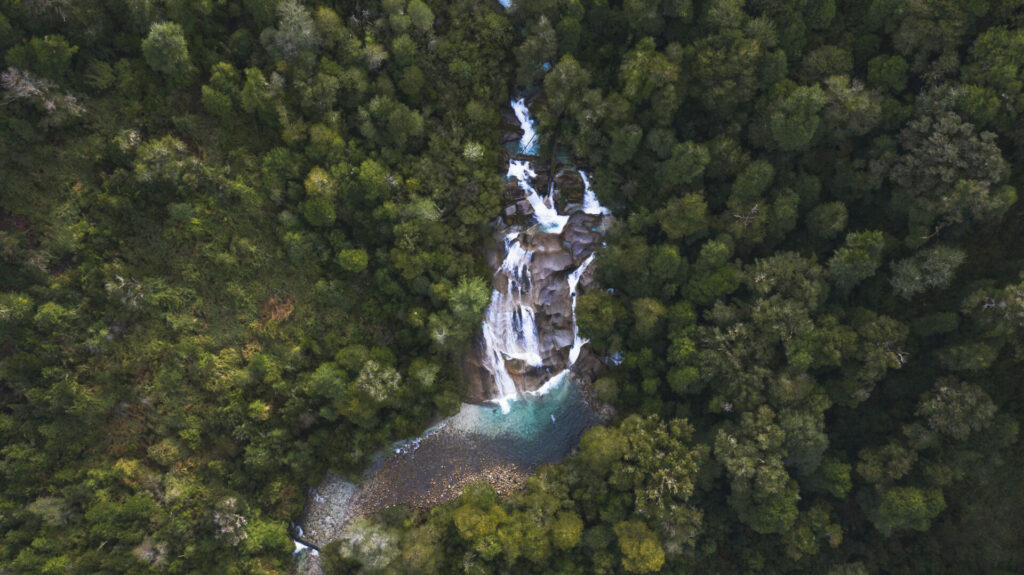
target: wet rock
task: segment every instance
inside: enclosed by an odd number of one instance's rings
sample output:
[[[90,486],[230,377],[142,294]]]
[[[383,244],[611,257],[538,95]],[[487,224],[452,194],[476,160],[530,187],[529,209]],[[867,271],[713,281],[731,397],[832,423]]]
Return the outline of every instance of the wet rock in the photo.
[[[584,260],[599,246],[601,241],[600,226],[600,216],[584,213],[579,211],[571,214],[562,234],[563,241],[567,243],[575,263],[579,265]]]
[[[580,281],[578,285],[578,289],[580,293],[584,293],[598,287],[596,281],[596,273],[597,265],[590,265],[583,273],[580,277]]]
[[[533,208],[525,198],[522,198],[506,205],[502,212],[502,217],[508,225],[518,222],[526,221],[534,212]]]
[[[559,253],[565,251],[563,242],[558,235],[535,232],[526,236],[525,243],[526,247],[535,253]]]
[[[466,384],[466,401],[473,403],[481,403],[494,396],[496,392],[495,385],[490,374],[483,365],[481,361],[483,350],[478,338],[475,339],[472,352],[465,355],[462,361],[462,374],[463,380]]]
[[[504,183],[503,197],[503,201],[513,203],[518,200],[525,197],[525,193],[519,186],[516,181],[512,180]]]
[[[532,366],[521,360],[513,359],[506,360],[506,367],[517,383],[517,389],[522,392],[534,391],[543,385],[549,378],[551,369],[548,367],[553,358],[546,358],[542,354],[543,366]]]
[[[582,179],[576,170],[572,170],[562,169],[558,173],[554,178],[556,187],[564,196],[577,202],[578,203],[582,202],[582,197],[584,189],[584,184]]]
[[[582,264],[595,250],[592,244],[576,243],[570,245],[571,255],[574,262],[577,266]]]
[[[319,554],[313,554],[308,550],[306,550],[295,556],[294,573],[297,575],[324,575],[324,573]]]
[[[558,163],[549,166],[543,158],[517,153],[502,153],[506,170],[511,161],[529,161],[535,174],[528,185],[548,202],[553,202],[559,212],[568,216],[562,232],[557,234],[545,232],[538,226],[529,227],[534,211],[518,181],[508,181],[503,196],[501,217],[495,226],[497,247],[503,247],[510,230],[521,230],[517,237],[520,246],[530,256],[516,261],[528,263],[529,272],[521,277],[512,277],[500,268],[505,253],[499,250],[492,259],[496,271],[491,285],[501,296],[502,307],[493,321],[504,322],[507,314],[512,318],[508,326],[501,323],[492,326],[504,341],[503,347],[510,356],[522,356],[523,346],[527,345],[542,359],[543,369],[506,358],[505,366],[518,390],[534,390],[568,366],[568,354],[574,342],[572,301],[568,283],[569,275],[591,256],[602,240],[602,216],[582,212],[585,183],[576,167]],[[463,364],[467,380],[467,396],[473,400],[495,396],[485,394],[495,385],[488,380],[489,373],[480,367],[490,362],[482,354],[484,345],[478,344],[472,353],[480,358]],[[513,111],[505,108],[502,112],[502,121],[507,126],[502,137],[503,144],[522,137],[523,132]],[[532,308],[537,339],[528,338],[522,333],[523,325],[517,306]],[[579,280],[578,289],[582,291],[593,286],[593,273],[589,267]]]
[[[502,294],[509,293],[510,282],[516,282],[523,295],[523,303],[534,308],[537,331],[538,349],[544,368],[539,370],[520,361],[508,360],[505,365],[519,390],[524,391],[535,390],[568,366],[568,353],[574,342],[572,306],[568,283],[568,275],[586,260],[601,243],[601,217],[577,211],[571,214],[562,234],[545,233],[536,228],[527,228],[517,238],[523,248],[531,253],[529,267],[529,281],[524,277],[511,277],[499,268],[504,255],[503,245],[510,228],[497,227],[492,262],[497,271],[491,285]],[[470,401],[483,401],[497,393],[482,360],[483,346],[477,342],[473,361],[464,362],[464,370],[467,381],[467,396]],[[533,214],[522,190],[510,188],[506,194],[507,205],[504,214],[510,218]],[[563,170],[558,176],[559,185],[582,189],[583,181],[574,170]],[[593,268],[588,268],[580,279],[581,292],[593,285]],[[537,185],[544,179],[538,176]]]
[[[598,377],[604,368],[603,364],[593,353],[589,347],[584,347],[581,351],[580,355],[572,367],[572,373],[575,380],[585,389],[589,388]]]
[[[519,126],[519,122],[514,111],[510,108],[503,107],[500,112],[501,120],[503,124],[510,126],[515,129],[506,131],[505,134],[511,133],[515,133],[515,139],[520,138],[522,133]]]
[[[517,389],[523,393],[537,390],[542,386],[557,372],[552,368],[541,368],[521,375],[517,380]]]
[[[558,251],[560,252],[535,253],[532,260],[531,271],[534,282],[543,281],[550,278],[554,274],[572,269],[574,266],[572,255],[565,251]]]
[[[534,211],[528,200],[526,199],[525,192],[518,186],[516,182],[506,182],[502,202],[503,206],[502,215],[502,219],[506,225],[526,223],[529,217],[533,215]]]
[[[527,217],[533,215],[534,211],[528,200],[524,196],[524,198],[517,200],[515,204],[516,214],[523,217]]]
[[[566,330],[552,330],[549,332],[541,334],[540,342],[542,354],[549,351],[562,351],[563,349],[570,348],[574,340],[571,330]],[[560,369],[555,369],[555,371],[560,371]]]

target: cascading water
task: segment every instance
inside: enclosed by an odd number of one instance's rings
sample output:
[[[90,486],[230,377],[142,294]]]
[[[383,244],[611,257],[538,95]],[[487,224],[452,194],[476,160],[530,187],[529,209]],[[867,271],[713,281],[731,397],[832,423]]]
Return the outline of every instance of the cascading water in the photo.
[[[524,98],[511,101],[511,106],[520,125],[523,130],[523,134],[520,140],[519,153],[527,155],[535,155],[538,150],[537,134],[534,127],[534,121],[525,102]]]
[[[553,206],[552,193],[544,198],[540,197],[531,183],[536,174],[528,162],[512,159],[510,163],[507,177],[516,179],[524,192],[538,222],[544,232],[557,234],[561,232],[568,220],[568,216],[558,214],[557,210]]]
[[[505,258],[495,275],[504,274],[506,289],[494,289],[482,328],[484,347],[482,364],[493,378],[497,394],[492,400],[500,406],[504,414],[510,411],[510,402],[520,396],[520,388],[506,365],[507,360],[521,360],[534,367],[542,366],[533,297],[529,297],[532,281],[530,266],[532,252],[525,248],[521,236],[524,230],[514,226],[504,239]],[[538,194],[535,187],[536,173],[529,160],[511,158],[506,178],[516,180],[531,208],[539,233],[558,235],[562,233],[569,219],[569,215],[559,214],[554,201],[555,189],[554,180],[549,182],[548,193],[543,197]],[[594,258],[592,254],[575,269],[569,272],[567,279],[571,307],[573,338],[566,368],[530,394],[536,395],[565,380],[568,371],[578,358],[582,347],[588,341],[579,337],[575,314],[577,288],[581,277]],[[523,133],[516,151],[520,156],[535,156],[538,150],[537,135],[532,118],[523,98],[510,102]],[[601,216],[610,212],[598,202],[584,171],[579,170],[584,186],[582,212]]]
[[[498,272],[508,274],[507,288],[504,293],[497,289],[493,291],[482,328],[484,343],[484,365],[493,378],[499,396],[494,400],[501,405],[503,413],[508,413],[510,401],[518,395],[515,383],[505,364],[507,358],[522,360],[533,366],[541,366],[541,361],[534,311],[523,299],[529,292],[531,280],[529,266],[531,253],[522,248],[515,232],[505,238],[506,257]]]
[[[569,355],[569,362],[570,366],[574,364],[578,358],[583,345],[590,341],[580,337],[578,333],[578,326],[576,323],[575,313],[578,283],[582,275],[594,260],[594,254],[591,254],[579,267],[571,272],[568,279],[573,317],[573,334],[574,340]]]
[[[599,215],[605,215],[610,214],[610,210],[601,205],[591,187],[589,178],[583,170],[577,170],[584,184],[583,211],[588,214]]]

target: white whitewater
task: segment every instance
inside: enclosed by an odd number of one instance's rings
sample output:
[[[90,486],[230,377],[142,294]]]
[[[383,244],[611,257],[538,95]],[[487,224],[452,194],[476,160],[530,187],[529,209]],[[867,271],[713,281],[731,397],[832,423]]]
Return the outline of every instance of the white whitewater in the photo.
[[[582,179],[584,184],[583,211],[588,214],[599,215],[605,215],[610,214],[610,210],[601,205],[591,187],[589,179],[583,170],[577,170]]]
[[[524,97],[511,102],[512,108],[517,118],[524,133],[520,140],[519,153],[527,155],[536,155],[538,149],[537,134],[535,130],[534,121],[525,102]]]
[[[520,187],[526,194],[526,198],[534,212],[534,216],[544,232],[560,234],[568,220],[568,215],[559,215],[553,204],[552,193],[545,198],[540,197],[531,182],[537,176],[528,161],[511,159],[507,176],[516,179]]]
[[[303,543],[296,539],[292,539],[295,547],[291,555],[295,555],[308,550],[309,553],[314,556],[318,556],[319,554],[318,550],[310,547],[310,546]],[[294,528],[298,537],[303,537],[304,535],[303,530],[301,526],[296,525]]]
[[[577,289],[580,278],[589,266],[594,260],[593,252],[579,267],[569,274],[568,280],[570,297],[572,309],[573,329],[574,341],[570,350],[569,357],[569,362],[570,366],[575,363],[578,358],[581,349],[583,345],[590,341],[579,336],[575,313],[577,297]]]
[[[503,413],[510,412],[510,403],[521,395],[506,364],[507,360],[520,360],[535,368],[542,365],[535,314],[529,293],[532,285],[530,266],[532,252],[525,249],[520,238],[521,229],[514,228],[505,236],[505,258],[497,273],[504,273],[508,278],[506,291],[494,290],[482,326],[484,345],[483,365],[493,378],[498,395],[492,401],[500,406]],[[569,215],[559,214],[554,204],[555,187],[552,180],[547,196],[542,197],[537,193],[534,183],[537,174],[529,160],[510,159],[507,178],[516,180],[533,210],[539,233],[560,234],[568,221]],[[512,100],[511,104],[523,132],[519,145],[518,154],[526,156],[536,155],[538,148],[538,138],[532,117],[523,99]],[[574,364],[587,340],[579,337],[575,314],[577,288],[581,277],[595,257],[591,254],[582,264],[568,275],[568,286],[571,303],[574,340],[569,353],[569,368]],[[583,211],[589,214],[602,215],[610,212],[597,201],[586,174],[580,170],[584,185]],[[530,395],[543,395],[566,379],[569,373],[567,368],[551,378]]]

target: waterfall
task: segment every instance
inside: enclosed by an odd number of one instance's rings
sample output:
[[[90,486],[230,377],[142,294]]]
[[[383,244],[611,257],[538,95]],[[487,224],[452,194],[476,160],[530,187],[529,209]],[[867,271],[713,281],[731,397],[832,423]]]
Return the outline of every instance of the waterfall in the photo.
[[[512,108],[523,130],[523,135],[520,140],[519,153],[527,155],[536,155],[538,149],[537,136],[534,126],[534,121],[530,114],[523,98],[511,102]]]
[[[513,379],[507,368],[506,359],[519,359],[532,366],[540,366],[542,362],[534,311],[528,300],[532,282],[529,265],[532,253],[524,249],[519,239],[519,232],[515,231],[505,236],[505,258],[497,273],[504,273],[507,277],[506,291],[493,290],[482,328],[484,340],[484,366],[493,377],[498,393],[496,400],[506,413],[509,408],[508,402],[517,397],[517,390]]]
[[[510,163],[507,177],[516,179],[520,187],[524,192],[537,220],[543,231],[556,234],[561,233],[568,220],[568,215],[559,215],[553,204],[553,194],[549,193],[545,198],[541,198],[530,181],[537,176],[528,161],[513,160]]]
[[[601,215],[607,215],[611,211],[602,206],[599,202],[594,192],[591,187],[589,179],[583,170],[577,170],[582,179],[584,184],[583,211],[588,214]]]
[[[574,340],[569,355],[569,362],[570,366],[574,364],[578,358],[581,349],[589,340],[580,337],[578,333],[578,327],[575,314],[578,282],[580,278],[594,259],[593,252],[580,266],[569,274],[568,280],[572,314],[573,332]]]
[[[518,360],[533,368],[543,367],[534,302],[530,264],[534,253],[524,244],[523,229],[514,226],[504,237],[504,261],[494,275],[504,274],[506,282],[504,290],[494,288],[482,327],[484,348],[482,364],[494,380],[497,396],[491,400],[499,405],[503,413],[509,413],[511,403],[521,395],[506,361]],[[569,220],[569,214],[559,214],[554,202],[555,188],[553,180],[549,183],[547,195],[541,196],[535,188],[536,173],[529,159],[511,158],[506,176],[510,180],[515,179],[532,209],[537,233],[560,235]],[[587,340],[578,336],[575,314],[577,289],[581,277],[594,258],[593,253],[567,276],[568,290],[572,312],[573,341],[569,353],[569,365],[551,378],[530,395],[542,395],[565,380]],[[523,98],[511,101],[512,108],[523,132],[517,151],[521,156],[535,156],[538,150],[538,139],[533,120]],[[610,212],[598,202],[585,172],[578,170],[584,184],[583,212],[600,216]]]

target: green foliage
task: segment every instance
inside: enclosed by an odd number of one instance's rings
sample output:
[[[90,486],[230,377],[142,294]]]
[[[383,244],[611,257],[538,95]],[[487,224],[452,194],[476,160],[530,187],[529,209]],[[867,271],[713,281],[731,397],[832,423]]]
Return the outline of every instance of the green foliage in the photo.
[[[340,267],[347,272],[354,273],[358,273],[364,271],[368,265],[369,259],[368,254],[363,249],[345,249],[338,252],[337,261]]]
[[[691,242],[707,232],[708,226],[706,213],[707,205],[702,196],[698,194],[688,194],[680,198],[674,198],[668,201],[665,207],[658,211],[657,215],[662,230],[670,240],[677,241],[685,238]]]
[[[557,549],[565,551],[576,547],[580,542],[583,531],[583,522],[579,516],[574,512],[571,511],[559,513],[552,526],[552,538],[553,544]]]
[[[742,521],[759,533],[781,533],[789,530],[797,516],[796,502],[799,498],[797,486],[785,470],[780,453],[786,434],[774,421],[775,413],[765,405],[754,413],[744,413],[738,426],[730,426],[720,429],[715,439],[715,456],[723,465],[732,477],[729,504],[736,512]]]
[[[964,121],[954,112],[945,112],[932,116],[923,116],[909,123],[900,133],[900,143],[905,151],[893,167],[890,177],[904,195],[910,219],[911,233],[927,238],[933,234],[931,226],[936,222],[940,225],[985,221],[999,218],[1016,199],[1015,190],[1001,185],[1006,176],[1006,164],[991,132],[977,133],[973,125]],[[918,237],[913,237],[911,245],[919,245]]]
[[[808,214],[807,227],[811,234],[822,239],[832,239],[844,230],[847,224],[848,215],[846,206],[840,202],[831,202],[818,205]]]
[[[322,41],[310,11],[296,0],[284,0],[277,5],[278,21],[276,28],[268,28],[261,33],[261,40],[271,52],[287,60],[295,60],[302,54],[315,52]]]
[[[626,318],[626,311],[613,295],[601,291],[592,291],[579,296],[577,303],[577,321],[581,331],[591,338],[596,349],[610,349],[618,340],[618,332],[616,324]]]
[[[514,51],[516,59],[518,63],[517,80],[520,84],[527,85],[532,83],[543,76],[544,70],[543,65],[557,57],[557,34],[549,19],[542,14],[536,21],[530,24],[524,40]]]
[[[484,281],[478,277],[467,278],[463,276],[449,297],[449,306],[457,321],[465,323],[478,323],[482,315],[483,310],[490,300],[490,291]]]
[[[664,563],[665,558],[663,550],[657,536],[640,521],[625,521],[615,524],[615,531],[623,557],[622,564],[625,570],[630,573],[647,573],[658,572]]]
[[[918,253],[911,257],[899,261],[893,264],[891,283],[896,294],[908,299],[915,295],[936,288],[943,288],[949,285],[958,269],[966,259],[966,255],[963,251],[947,246],[937,246]]]
[[[790,152],[803,150],[808,147],[818,128],[820,121],[818,114],[826,103],[826,96],[823,90],[816,86],[801,86],[794,89],[779,105],[779,110],[771,114],[770,119],[771,134],[781,150]]]
[[[851,468],[849,464],[838,460],[826,458],[822,462],[817,471],[815,476],[811,478],[811,484],[824,490],[834,497],[841,499],[845,498],[850,491],[852,486],[852,482],[850,474]]]
[[[845,245],[837,250],[829,261],[830,278],[840,293],[847,294],[860,282],[874,275],[881,263],[882,252],[884,245],[884,236],[882,232],[876,231],[869,231],[848,234],[845,241]]]
[[[917,415],[925,419],[929,428],[958,440],[964,440],[973,432],[978,432],[988,427],[996,411],[996,407],[989,396],[980,387],[957,381],[951,378],[944,378],[937,382],[934,390],[924,396],[917,409]]]
[[[421,0],[410,0],[407,10],[412,26],[421,32],[428,32],[434,27],[435,16],[430,7]]]
[[[544,85],[547,98],[547,109],[555,115],[559,115],[571,107],[577,106],[591,80],[590,75],[571,54],[562,58],[544,78]]]
[[[678,68],[667,58],[656,50],[653,38],[644,38],[637,43],[633,50],[627,53],[623,59],[620,71],[620,80],[623,86],[623,95],[628,99],[634,102],[649,100],[656,90],[668,87],[674,82],[679,73]]]
[[[19,45],[8,50],[5,57],[8,65],[21,69],[29,70],[51,80],[59,82],[64,81],[71,70],[73,56],[79,51],[77,46],[70,45],[62,35],[47,35],[42,38],[32,37],[28,43]]]
[[[747,200],[751,200],[763,195],[772,183],[775,175],[775,170],[771,163],[764,160],[758,160],[751,163],[740,172],[732,188],[732,192],[734,196]]]
[[[897,55],[880,55],[871,59],[868,65],[868,72],[867,79],[873,85],[898,93],[902,92],[906,86],[908,67],[906,60]]]
[[[176,22],[160,22],[152,24],[147,36],[142,42],[142,51],[148,65],[154,70],[166,76],[171,83],[178,84],[184,84],[193,70],[190,60],[187,42],[182,27]]]
[[[861,451],[856,468],[858,474],[870,483],[880,486],[887,485],[906,476],[911,470],[919,457],[916,452],[893,442],[881,448],[870,448]]]
[[[884,534],[888,535],[900,530],[911,529],[923,531],[928,529],[932,521],[946,506],[942,491],[936,488],[892,487],[879,492],[877,503],[870,514],[872,521],[877,529]]]

